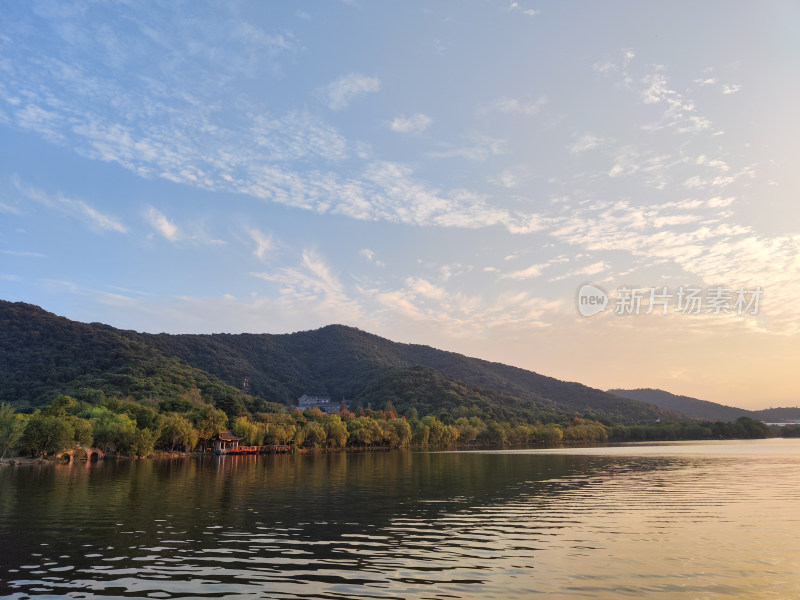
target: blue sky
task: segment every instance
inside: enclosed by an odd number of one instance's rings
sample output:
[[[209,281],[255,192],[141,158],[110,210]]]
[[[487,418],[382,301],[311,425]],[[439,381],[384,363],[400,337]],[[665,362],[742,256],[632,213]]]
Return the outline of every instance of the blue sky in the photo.
[[[797,190],[800,9],[794,3],[516,2],[15,2],[3,0],[0,15],[0,298],[30,302],[70,318],[153,332],[290,332],[343,322],[399,341],[429,344],[600,387],[652,387],[748,407],[797,404],[800,237]],[[763,289],[759,314],[617,315],[611,308],[620,287]],[[610,310],[587,319],[576,310],[576,291],[589,281],[611,292]]]

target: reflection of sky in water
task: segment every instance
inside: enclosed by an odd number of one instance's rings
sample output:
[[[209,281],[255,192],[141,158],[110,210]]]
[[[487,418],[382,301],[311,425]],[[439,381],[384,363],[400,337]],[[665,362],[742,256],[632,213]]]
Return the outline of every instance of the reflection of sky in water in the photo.
[[[198,461],[114,463],[0,470],[0,593],[18,597],[37,594],[82,597],[222,597],[431,598],[435,597],[522,598],[541,593],[548,597],[791,597],[800,594],[797,572],[800,544],[793,534],[800,481],[800,442],[771,441],[750,443],[692,444],[533,451],[262,457]]]

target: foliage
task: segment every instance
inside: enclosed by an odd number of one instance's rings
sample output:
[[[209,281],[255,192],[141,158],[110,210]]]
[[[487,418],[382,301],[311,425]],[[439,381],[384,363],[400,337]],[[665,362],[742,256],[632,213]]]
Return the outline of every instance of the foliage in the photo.
[[[603,424],[596,421],[585,421],[576,418],[563,432],[563,440],[569,442],[584,442],[599,443],[608,441],[608,432],[606,428]]]
[[[247,417],[237,417],[234,422],[232,430],[236,435],[244,437],[242,443],[247,446],[259,446],[263,445],[266,432],[263,424],[253,422]]]
[[[45,414],[37,411],[30,418],[19,442],[19,448],[33,456],[43,457],[47,454],[56,454],[74,445],[74,428],[63,418]]]
[[[132,438],[130,450],[132,455],[140,457],[146,457],[153,453],[155,444],[158,439],[158,435],[156,431],[145,428],[143,429],[136,429]]]
[[[15,414],[13,409],[7,402],[0,404],[0,461],[4,458],[7,453],[14,451],[26,427],[26,419],[21,415]]]
[[[319,448],[324,446],[326,442],[326,433],[324,428],[318,423],[314,421],[308,421],[303,428],[303,446],[310,448]]]
[[[754,439],[770,437],[771,433],[768,426],[760,421],[756,421],[748,417],[741,417],[733,423],[718,421],[714,422],[702,421],[651,424],[647,425],[625,426],[617,425],[611,428],[610,437],[611,441],[642,441],[675,440],[726,439]]]
[[[363,416],[354,418],[347,423],[347,428],[349,435],[349,441],[351,446],[362,447],[367,447],[377,445],[382,441],[383,433],[377,421],[370,417]]]
[[[321,419],[321,423],[324,428],[325,432],[327,446],[331,448],[342,448],[346,445],[349,435],[346,423],[342,421],[342,418],[336,414],[326,414]]]
[[[229,419],[226,413],[208,404],[203,404],[189,415],[189,417],[198,433],[198,438],[205,448],[213,437],[227,428]],[[247,445],[256,445],[254,442]],[[236,435],[246,435],[238,433]]]
[[[243,445],[286,444],[293,441],[296,446],[305,448],[382,447],[396,448],[411,445],[425,447],[482,444],[495,446],[570,443],[601,443],[607,441],[632,441],[698,439],[744,439],[767,437],[771,432],[765,424],[743,416],[734,423],[685,421],[627,425],[576,417],[557,423],[531,423],[526,420],[484,420],[476,416],[426,415],[423,419],[391,418],[397,412],[390,407],[383,410],[359,409],[359,416],[323,413],[319,410],[268,412],[236,417],[231,430],[244,438]],[[144,405],[129,398],[103,397],[100,405],[92,405],[60,394],[48,405],[29,416],[15,414],[9,405],[0,403],[0,457],[16,448],[33,456],[43,456],[79,446],[97,446],[107,453],[148,456],[156,447],[170,451],[195,449],[203,434],[209,440],[227,425],[227,414],[202,401],[191,413],[156,412],[152,405]],[[800,435],[800,426],[787,426],[780,432],[787,437]],[[160,407],[173,405],[160,402]]]
[[[128,453],[133,445],[135,434],[137,430],[136,423],[128,414],[114,413],[106,409],[101,412],[91,419],[94,440],[94,444],[105,453]]]
[[[178,413],[168,413],[163,419],[159,438],[157,444],[164,449],[172,451],[179,449],[186,451],[192,450],[197,444],[199,437],[197,432],[186,417]]]
[[[296,420],[288,413],[262,413],[259,416],[266,426],[265,443],[270,444],[287,444],[294,438],[297,428]]]
[[[788,425],[781,427],[781,433],[782,437],[789,438],[795,438],[800,437],[800,425],[796,424],[794,425]]]
[[[98,404],[107,396],[121,397],[130,396],[136,400],[178,398],[181,393],[196,387],[205,394],[221,392],[230,395],[239,394],[238,390],[199,368],[190,365],[172,354],[166,354],[140,335],[97,324],[83,324],[53,315],[29,304],[0,301],[0,375],[4,385],[0,388],[0,402],[10,402],[17,410],[41,407],[58,395],[68,394],[77,400]]]
[[[91,422],[73,415],[65,417],[67,421],[72,427],[74,431],[73,440],[75,445],[86,446],[92,446],[94,438],[94,429]]]

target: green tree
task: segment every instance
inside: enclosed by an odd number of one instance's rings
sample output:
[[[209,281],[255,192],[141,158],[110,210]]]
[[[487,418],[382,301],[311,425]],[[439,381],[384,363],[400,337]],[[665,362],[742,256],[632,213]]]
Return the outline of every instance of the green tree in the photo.
[[[362,416],[348,421],[347,426],[350,445],[363,447],[367,446],[371,446],[380,442],[382,438],[382,431],[378,423],[372,417]]]
[[[398,447],[399,441],[396,430],[391,425],[392,420],[381,419],[377,421],[381,431],[381,443],[392,448]]]
[[[131,446],[130,450],[132,455],[142,457],[147,457],[154,451],[154,447],[158,437],[157,432],[147,428],[142,429],[136,429],[132,438]]]
[[[302,447],[304,443],[305,439],[305,433],[304,426],[296,426],[293,439],[294,443],[296,447]]]
[[[232,430],[236,435],[244,437],[244,445],[249,446],[260,446],[264,443],[265,431],[264,427],[259,424],[253,422],[247,417],[242,416],[235,419]]]
[[[261,417],[264,422],[265,432],[265,442],[269,444],[286,444],[294,438],[297,429],[297,425],[294,418],[288,413],[279,413],[277,414],[262,414]]]
[[[26,419],[21,415],[15,414],[13,409],[7,402],[0,404],[0,461],[4,458],[6,454],[13,451],[22,436],[26,426]]]
[[[65,417],[71,409],[76,406],[76,402],[72,397],[65,395],[59,395],[48,405],[41,409],[41,413],[48,416]]]
[[[412,443],[419,446],[426,446],[429,444],[431,428],[421,421],[417,421],[414,426],[412,439]]]
[[[314,421],[309,421],[303,428],[303,436],[304,438],[303,445],[307,447],[312,447],[316,448],[324,446],[326,442],[326,435],[324,427],[321,424]]]
[[[85,446],[91,446],[93,442],[93,429],[92,424],[89,420],[74,416],[68,416],[67,420],[74,429],[74,441],[76,445]]]
[[[197,445],[198,439],[198,434],[188,419],[183,415],[176,413],[169,413],[164,417],[158,443],[167,450],[174,451],[178,448],[182,448],[186,451],[190,451]]]
[[[435,446],[448,446],[454,444],[458,437],[458,431],[453,425],[446,425],[432,415],[428,415],[421,420],[420,424],[429,429],[428,444]]]
[[[483,424],[477,416],[470,419],[464,417],[460,417],[455,422],[455,426],[458,431],[458,441],[463,444],[468,445],[473,442],[476,441],[483,428]]]
[[[43,414],[38,410],[30,418],[19,442],[20,448],[34,456],[42,457],[46,454],[56,454],[74,445],[74,430],[68,421],[63,418]]]
[[[119,414],[107,411],[92,421],[92,428],[95,445],[107,453],[115,452],[120,453],[127,453],[131,449],[137,428],[134,420],[127,414]]]
[[[540,442],[546,444],[557,444],[563,440],[563,431],[559,425],[550,423],[552,424],[540,425],[535,428],[534,441]]]
[[[744,433],[743,437],[751,439],[761,439],[770,437],[771,433],[768,426],[763,422],[754,420],[744,416],[737,419],[736,424],[742,429]]]
[[[494,420],[491,420],[486,423],[486,428],[481,437],[488,443],[502,446],[508,443],[508,427],[503,423],[498,422]]]
[[[800,425],[786,425],[781,428],[782,437],[789,438],[795,438],[800,437]]]
[[[159,429],[161,417],[155,409],[149,406],[146,406],[130,399],[126,399],[120,406],[116,412],[123,412],[128,414],[136,423],[137,428],[142,429],[146,428],[156,431]]]
[[[342,420],[340,416],[336,414],[328,414],[323,417],[322,424],[325,430],[327,445],[332,448],[342,448],[346,445],[349,435],[346,424]]]
[[[206,451],[206,447],[209,441],[217,434],[227,429],[229,420],[227,414],[222,410],[215,408],[212,405],[206,404],[190,414],[190,417],[198,434],[198,438],[203,445],[203,451]],[[256,444],[246,444],[250,446]]]
[[[404,419],[394,419],[389,422],[390,426],[394,429],[396,438],[397,447],[404,447],[408,446],[412,438],[412,434],[410,424]]]

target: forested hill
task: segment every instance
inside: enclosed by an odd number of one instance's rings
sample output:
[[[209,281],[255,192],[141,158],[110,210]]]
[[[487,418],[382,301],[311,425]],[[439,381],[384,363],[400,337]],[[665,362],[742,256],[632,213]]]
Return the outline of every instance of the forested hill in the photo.
[[[0,400],[24,410],[43,405],[62,392],[88,401],[100,394],[167,400],[195,387],[231,413],[231,404],[242,404],[241,382],[248,378],[247,410],[262,410],[271,402],[286,406],[303,394],[346,397],[351,407],[381,407],[390,399],[400,413],[414,407],[420,415],[468,410],[500,419],[532,418],[538,415],[573,414],[630,423],[676,416],[647,403],[627,399],[576,383],[565,382],[517,368],[423,346],[396,343],[351,327],[332,325],[318,330],[281,335],[259,334],[157,335],[121,330],[105,325],[79,323],[53,315],[33,305],[0,301]]]
[[[645,388],[632,390],[618,389],[607,390],[613,394],[653,404],[667,410],[678,412],[693,418],[711,421],[734,421],[740,417],[745,416],[758,421],[779,422],[800,419],[800,408],[796,407],[773,408],[754,411],[733,407],[685,396],[676,395],[662,390]]]
[[[685,396],[676,395],[662,390],[644,388],[631,390],[619,389],[609,390],[609,392],[621,396],[650,403],[663,408],[681,413],[693,418],[714,421],[734,421],[741,416],[751,416],[750,411]]]
[[[238,398],[241,394],[236,388],[174,356],[167,355],[128,332],[99,324],[84,324],[51,314],[34,305],[0,301],[0,402],[7,402],[18,409],[23,410],[44,405],[61,393],[92,402],[103,393],[110,396],[131,396],[135,398],[173,398],[190,389],[197,388],[218,398],[229,396]]]

